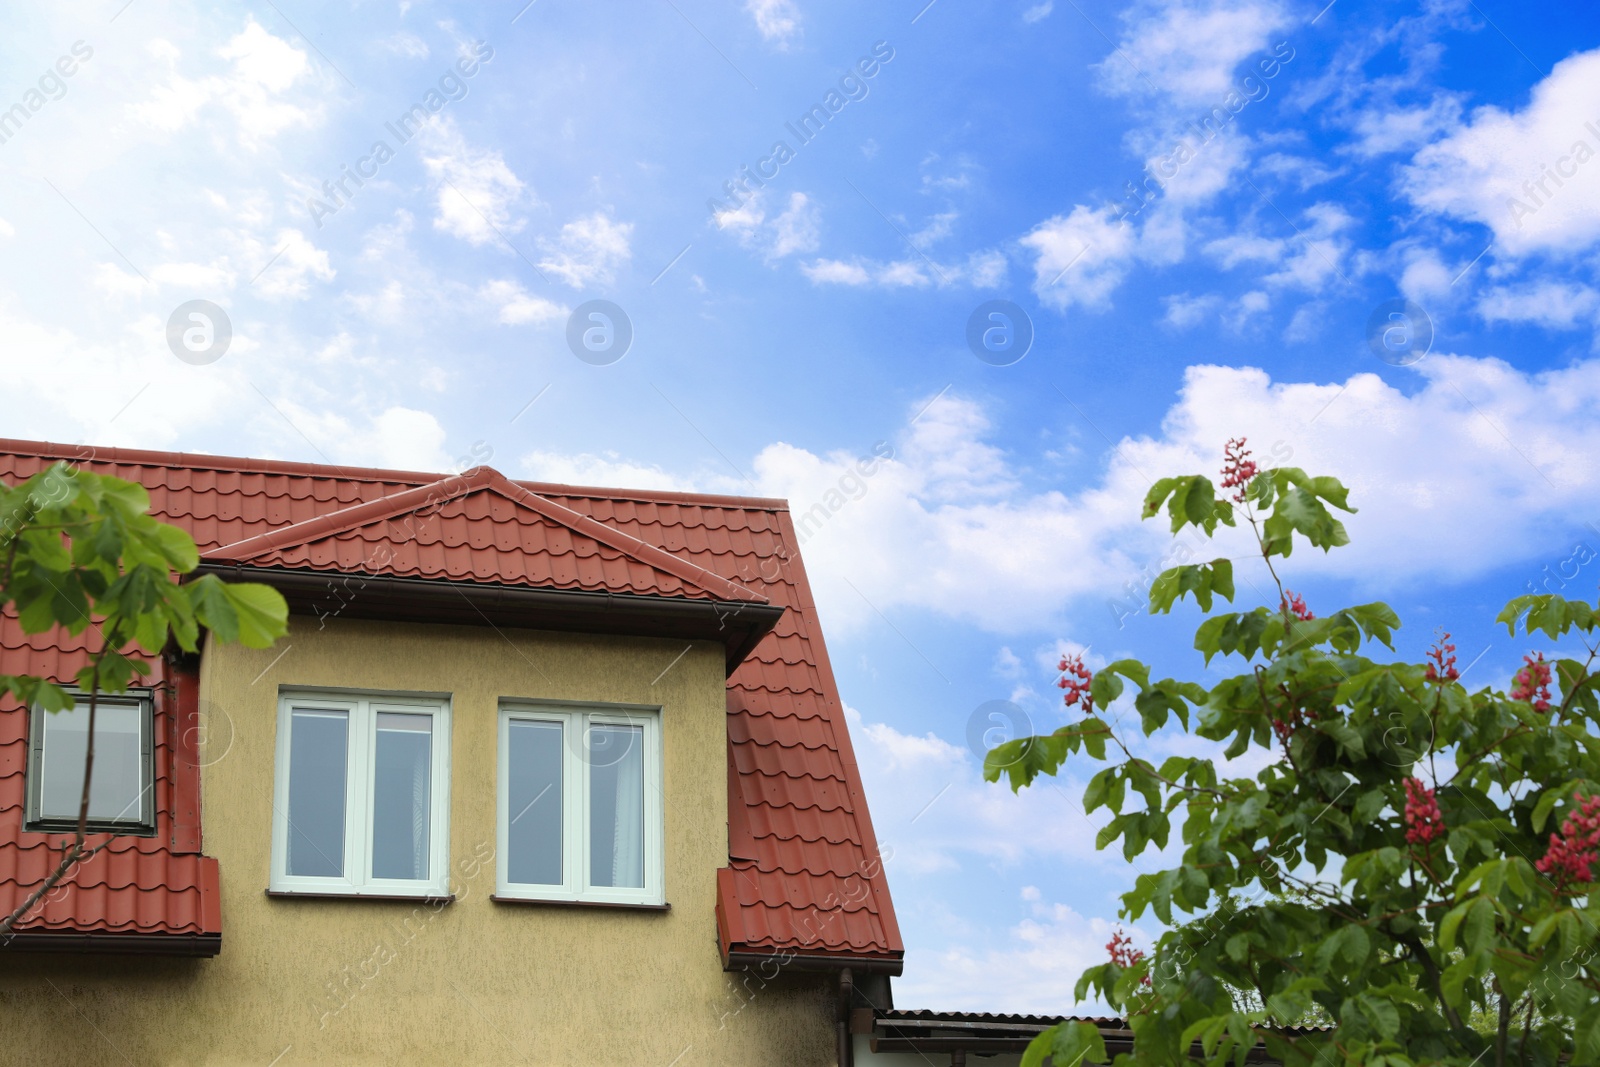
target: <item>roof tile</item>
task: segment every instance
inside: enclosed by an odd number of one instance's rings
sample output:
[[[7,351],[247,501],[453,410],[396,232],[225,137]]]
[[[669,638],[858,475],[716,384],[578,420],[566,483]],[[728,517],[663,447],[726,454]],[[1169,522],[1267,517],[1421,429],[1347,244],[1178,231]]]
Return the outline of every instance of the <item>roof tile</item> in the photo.
[[[153,514],[188,529],[204,553],[215,558],[272,533],[274,543],[249,558],[253,564],[404,574],[424,577],[720,599],[762,599],[789,608],[728,681],[729,867],[718,874],[721,950],[831,952],[899,958],[903,949],[837,690],[819,630],[794,528],[783,501],[510,482],[484,468],[455,477],[104,448],[83,466],[117,472],[150,488]],[[168,780],[159,792],[157,837],[120,839],[75,876],[72,891],[29,918],[22,928],[189,933],[220,931],[217,863],[168,844],[178,786]],[[0,907],[38,882],[49,836],[19,831],[27,714],[0,706]],[[23,636],[14,619],[0,618],[0,662],[5,670],[67,679],[83,659],[84,641],[57,634]],[[16,481],[57,460],[76,460],[82,452],[72,447],[0,440],[0,477]],[[375,509],[367,520],[314,529],[362,505]],[[478,491],[456,491],[474,478]],[[415,499],[427,506],[395,507]]]

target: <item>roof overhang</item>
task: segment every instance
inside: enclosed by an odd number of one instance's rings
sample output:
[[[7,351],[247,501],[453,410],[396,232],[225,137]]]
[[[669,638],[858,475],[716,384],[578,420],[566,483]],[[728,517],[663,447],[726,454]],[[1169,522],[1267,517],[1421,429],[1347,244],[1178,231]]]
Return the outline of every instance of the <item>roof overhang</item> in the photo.
[[[1132,1052],[1134,1033],[1124,1019],[1107,1017],[1052,1017],[975,1013],[894,1010],[861,1009],[859,1019],[852,1017],[852,1033],[870,1037],[870,1050],[882,1053],[948,1054],[962,1052],[985,1056],[1023,1052],[1040,1033],[1062,1022],[1091,1022],[1098,1030],[1110,1057]],[[1278,1064],[1259,1040],[1245,1055],[1246,1064]],[[1281,1031],[1288,1037],[1299,1037],[1313,1029],[1292,1027]],[[1201,1041],[1195,1041],[1190,1052],[1198,1060],[1205,1056]]]
[[[726,649],[725,668],[730,675],[780,619],[784,607],[762,602],[661,597],[451,581],[202,562],[193,574],[210,573],[231,581],[260,582],[280,591],[292,612],[332,617],[501,626],[546,630],[715,641]]]
[[[854,973],[881,974],[897,977],[903,973],[903,954],[877,955],[870,956],[839,953],[797,953],[785,950],[731,950],[724,956],[724,970],[729,971],[761,970],[764,974],[767,968],[783,971],[804,973],[833,972],[849,969]]]
[[[221,952],[221,933],[198,934],[89,932],[69,930],[20,931],[0,940],[0,948],[13,951],[189,957],[215,957]]]

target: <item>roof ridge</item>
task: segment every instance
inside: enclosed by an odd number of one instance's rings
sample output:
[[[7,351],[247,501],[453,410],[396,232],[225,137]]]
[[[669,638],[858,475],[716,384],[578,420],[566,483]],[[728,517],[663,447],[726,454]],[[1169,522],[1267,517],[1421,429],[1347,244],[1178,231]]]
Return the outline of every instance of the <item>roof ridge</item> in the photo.
[[[374,482],[409,482],[420,486],[453,476],[444,472],[364,467],[183,452],[0,438],[0,454],[23,455],[82,463],[100,462],[184,469],[203,469]],[[507,478],[515,484],[539,494],[550,493],[596,499],[623,500],[768,511],[789,511],[788,500],[780,498],[580,485]]]

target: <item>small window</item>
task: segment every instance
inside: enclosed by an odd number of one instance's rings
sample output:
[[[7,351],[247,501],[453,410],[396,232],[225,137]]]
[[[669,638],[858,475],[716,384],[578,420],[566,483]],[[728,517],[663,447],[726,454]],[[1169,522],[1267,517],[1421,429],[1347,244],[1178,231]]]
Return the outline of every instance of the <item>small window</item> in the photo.
[[[280,703],[271,888],[275,891],[358,895],[441,896],[447,894],[448,707],[441,701],[399,697],[287,694]]]
[[[129,834],[154,833],[152,703],[149,694],[98,696],[95,711],[95,757],[90,784],[88,830]],[[29,753],[27,829],[37,831],[76,830],[80,812],[90,717],[89,696],[75,692],[73,708],[52,713],[36,706],[32,713]]]
[[[664,901],[659,711],[605,708],[572,708],[520,705],[503,707],[500,721],[498,811],[498,895],[511,898],[656,905]]]

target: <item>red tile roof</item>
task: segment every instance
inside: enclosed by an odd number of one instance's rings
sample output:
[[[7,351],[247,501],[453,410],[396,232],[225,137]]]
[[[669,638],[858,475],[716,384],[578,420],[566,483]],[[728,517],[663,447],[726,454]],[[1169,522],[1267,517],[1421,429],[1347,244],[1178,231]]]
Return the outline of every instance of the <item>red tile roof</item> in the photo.
[[[168,935],[200,945],[192,951],[206,953],[205,944],[221,936],[218,861],[201,854],[197,803],[199,778],[193,747],[196,734],[189,700],[191,678],[177,676],[163,660],[153,660],[146,684],[155,687],[156,836],[150,837],[87,835],[88,847],[105,846],[57,886],[13,930],[18,936],[47,931],[69,931],[99,935]],[[23,902],[53,871],[71,834],[23,832],[29,711],[8,697],[0,707],[0,907],[6,915]],[[0,616],[0,662],[7,673],[39,675],[68,682],[87,661],[87,641],[59,633],[26,635],[13,615]]]
[[[767,499],[591,488],[512,481],[487,468],[453,476],[0,440],[0,478],[13,483],[60,459],[140,483],[150,492],[152,514],[188,529],[208,561],[293,569],[385,573],[403,577],[758,603],[787,609],[728,680],[729,866],[719,873],[718,929],[723,954],[788,953],[898,961],[903,949],[844,717],[786,502]],[[215,862],[178,849],[163,832],[125,847],[161,857],[106,883],[148,898],[142,930],[194,931],[185,893],[216,894]],[[18,815],[8,815],[7,798],[21,795],[21,777],[0,754],[0,908],[19,901],[42,876],[10,873],[24,842]],[[26,653],[12,641],[2,643],[3,669],[69,677],[82,658],[36,637]],[[115,929],[120,915],[83,895],[60,922],[75,929]],[[26,715],[21,710],[0,714],[0,751],[20,758]],[[181,862],[210,864],[210,880],[184,877]]]

